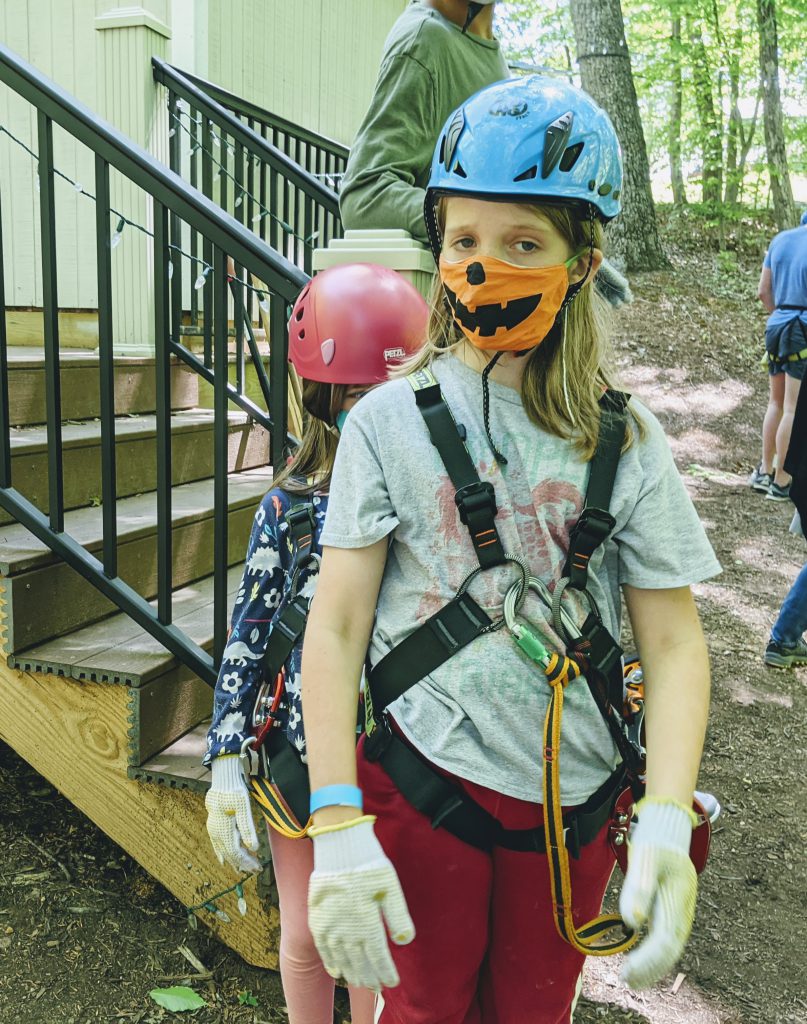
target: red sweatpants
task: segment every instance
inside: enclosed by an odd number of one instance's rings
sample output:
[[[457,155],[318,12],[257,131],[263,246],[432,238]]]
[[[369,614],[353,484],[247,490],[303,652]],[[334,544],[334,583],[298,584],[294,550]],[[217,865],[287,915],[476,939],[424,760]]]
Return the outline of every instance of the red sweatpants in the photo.
[[[382,767],[365,759],[362,740],[358,758],[359,783],[364,793],[364,812],[377,815],[376,834],[396,869],[417,933],[411,945],[391,947],[401,985],[384,991],[385,1007],[380,1018],[381,1024],[568,1024],[577,982],[585,958],[560,938],[554,926],[547,856],[496,849],[490,855],[461,841],[442,828],[436,828],[402,796]],[[582,849],[580,860],[570,860],[575,923],[581,925],[598,913],[615,861],[607,841],[607,825],[595,840]],[[475,784],[461,782],[468,793],[508,828],[528,828],[542,823],[542,806],[502,795]]]

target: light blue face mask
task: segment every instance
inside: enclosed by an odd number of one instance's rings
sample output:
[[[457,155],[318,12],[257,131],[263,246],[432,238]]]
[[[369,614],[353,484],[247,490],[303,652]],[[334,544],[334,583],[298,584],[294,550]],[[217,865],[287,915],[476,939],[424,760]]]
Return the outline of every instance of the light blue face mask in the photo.
[[[344,425],[348,416],[348,410],[340,410],[336,415],[335,420],[335,424],[337,429],[340,433],[344,430]]]

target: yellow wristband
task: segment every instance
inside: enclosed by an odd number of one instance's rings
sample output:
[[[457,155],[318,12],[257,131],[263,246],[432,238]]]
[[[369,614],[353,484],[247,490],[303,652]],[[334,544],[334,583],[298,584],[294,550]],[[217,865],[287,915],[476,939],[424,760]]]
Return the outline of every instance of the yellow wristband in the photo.
[[[320,835],[344,830],[365,822],[373,824],[377,820],[375,815],[362,815],[353,819],[328,825],[318,826],[313,825],[308,828],[307,833],[309,837],[314,838]]]
[[[689,819],[693,829],[698,825],[700,820],[698,816],[691,806],[687,806],[675,798],[663,796],[647,796],[637,803],[635,810],[635,814],[640,818],[642,807],[646,805],[666,805],[673,806],[683,811]]]

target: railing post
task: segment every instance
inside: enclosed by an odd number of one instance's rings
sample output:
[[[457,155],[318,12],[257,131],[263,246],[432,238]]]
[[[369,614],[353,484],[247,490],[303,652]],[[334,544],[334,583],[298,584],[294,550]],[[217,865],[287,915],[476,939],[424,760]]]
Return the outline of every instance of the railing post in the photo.
[[[40,216],[43,286],[43,308],[48,455],[49,519],[51,529],[59,534],[64,529],[64,511],[59,343],[57,266],[52,121],[40,110],[38,114],[38,141],[40,193]]]
[[[180,341],[182,314],[182,293],[183,259],[177,250],[182,249],[182,223],[180,217],[172,212],[170,218],[170,235],[173,248],[169,256],[171,271],[171,336],[176,341]],[[182,176],[182,141],[179,123],[182,112],[179,98],[170,90],[168,94],[169,160],[169,166],[177,175]]]
[[[214,254],[215,318],[214,343],[214,596],[214,636],[213,653],[214,665],[219,666],[226,640],[227,622],[228,480],[227,475],[229,429],[227,392],[228,374],[228,310],[227,255],[216,247]]]
[[[161,623],[170,624],[172,620],[172,482],[170,362],[171,358],[167,268],[168,238],[168,215],[166,207],[154,201],[154,322],[155,344],[156,410],[156,469],[158,551],[157,556],[158,580],[158,618]]]
[[[5,293],[5,274],[3,252],[2,204],[0,196],[0,488],[7,488],[12,486],[10,438],[10,416],[8,382],[7,335]]]
[[[207,272],[202,292],[203,300],[203,320],[204,362],[207,367],[213,366],[213,282]],[[199,137],[202,148],[202,190],[204,195],[211,199],[213,198],[213,165],[210,151],[209,126],[206,118],[202,115],[202,120],[199,126]],[[202,248],[202,257],[206,267],[212,266],[213,256],[213,245],[207,238],[203,237]]]
[[[234,302],[233,313],[236,346],[235,353],[236,390],[243,395],[245,366],[244,353],[244,318],[247,314],[247,302],[242,300],[241,307],[243,315],[239,314],[238,304]],[[234,216],[239,223],[243,224],[247,205],[244,201],[244,148],[241,142],[236,142],[234,160]],[[244,293],[243,283],[245,279],[244,268],[237,262],[234,267],[234,281],[240,293],[239,298],[244,300]]]
[[[288,365],[288,342],[286,306],[281,296],[274,293],[271,297],[270,318],[270,384],[271,406],[269,411],[273,424],[271,443],[271,454],[272,466],[275,473],[279,472],[285,462],[287,447],[288,419],[288,400],[287,387]]]
[[[98,311],[102,484],[103,548],[104,573],[110,578],[117,576],[116,460],[113,321],[112,282],[111,277],[109,164],[97,154],[95,160],[96,222],[96,248],[98,291]]]

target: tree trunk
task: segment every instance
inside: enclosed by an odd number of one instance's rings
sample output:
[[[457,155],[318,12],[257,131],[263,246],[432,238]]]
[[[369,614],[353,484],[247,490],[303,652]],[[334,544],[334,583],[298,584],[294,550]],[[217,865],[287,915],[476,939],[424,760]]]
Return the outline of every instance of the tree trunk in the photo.
[[[681,131],[683,92],[681,61],[681,19],[679,15],[673,15],[671,22],[671,85],[670,118],[668,130],[668,149],[674,206],[686,205],[687,201],[683,176],[681,158]]]
[[[734,36],[732,52],[728,56],[728,69],[730,85],[730,114],[727,135],[725,187],[724,202],[730,205],[736,204],[742,175],[738,162],[738,150],[741,143],[742,121],[739,108],[740,74],[740,57],[742,42],[741,31],[738,27]]]
[[[775,218],[780,231],[793,226],[797,223],[796,211],[791,188],[784,140],[779,82],[777,29],[775,0],[757,0],[757,16],[759,36],[759,58],[764,100],[764,128],[767,156]]]
[[[626,40],[620,0],[570,0],[570,4],[583,88],[609,113],[622,147],[624,166],[622,198],[623,210],[608,233],[613,252],[624,259],[628,270],[658,269],[670,265],[661,247],[650,183],[648,158]]]
[[[739,127],[741,150],[737,170],[737,179],[739,188],[738,199],[742,195],[746,163],[752,146],[758,121],[759,107],[762,100],[763,87],[760,81],[756,98],[754,111],[747,136],[744,132],[742,120],[739,121]],[[759,180],[757,175],[757,189],[756,193],[758,198],[758,184]]]
[[[702,37],[700,25],[696,20],[688,21],[688,32],[693,78],[693,85],[700,130],[700,144],[702,160],[702,203],[712,206],[717,213],[722,200],[722,173],[723,159],[721,134],[717,119],[712,88],[712,81],[705,47]]]

